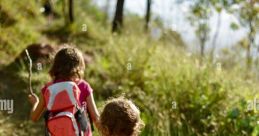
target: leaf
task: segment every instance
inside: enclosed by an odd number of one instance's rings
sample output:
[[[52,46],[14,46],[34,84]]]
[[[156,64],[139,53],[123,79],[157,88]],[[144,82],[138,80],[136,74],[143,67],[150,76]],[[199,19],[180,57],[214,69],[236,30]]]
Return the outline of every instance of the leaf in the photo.
[[[215,7],[216,10],[219,14],[222,10],[222,7],[218,5],[218,6]]]
[[[252,133],[252,136],[258,136],[259,134],[259,125],[256,127],[255,127]]]
[[[233,119],[237,118],[240,114],[240,110],[238,108],[234,108],[234,110],[233,108],[231,112],[230,110],[229,117],[229,118]]]
[[[233,22],[230,24],[230,28],[233,30],[238,30],[239,29],[239,25],[236,23]]]

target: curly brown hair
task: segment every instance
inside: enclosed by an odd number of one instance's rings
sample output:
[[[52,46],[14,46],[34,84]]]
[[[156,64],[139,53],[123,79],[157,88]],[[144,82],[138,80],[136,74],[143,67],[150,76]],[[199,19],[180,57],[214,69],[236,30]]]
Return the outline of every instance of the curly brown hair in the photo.
[[[135,136],[139,135],[140,131],[144,126],[144,124],[140,117],[140,112],[136,106],[129,100],[126,99],[122,97],[118,98],[115,98],[108,101],[104,108],[103,112],[102,112],[100,117],[101,131],[103,136]]]
[[[77,78],[81,78],[83,76],[85,68],[85,65],[82,54],[78,49],[71,47],[65,47],[61,49],[60,49],[55,56],[53,65],[52,66],[49,72],[49,73],[53,80],[61,79],[68,80],[72,80]]]

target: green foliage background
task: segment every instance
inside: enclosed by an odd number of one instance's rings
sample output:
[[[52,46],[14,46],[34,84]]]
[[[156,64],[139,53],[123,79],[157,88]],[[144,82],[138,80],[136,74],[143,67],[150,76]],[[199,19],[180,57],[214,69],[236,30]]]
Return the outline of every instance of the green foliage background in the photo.
[[[111,34],[110,24],[106,22],[105,15],[88,1],[75,1],[75,23],[71,25],[65,25],[61,7],[62,3],[56,3],[56,10],[62,16],[48,25],[47,19],[42,16],[39,9],[41,5],[39,2],[32,1],[0,0],[0,21],[1,25],[0,30],[0,76],[0,99],[14,99],[14,104],[15,110],[14,114],[6,114],[0,111],[0,135],[14,135],[23,136],[44,134],[43,126],[44,126],[43,120],[38,123],[32,123],[29,119],[30,105],[27,101],[27,78],[26,63],[18,68],[13,67],[12,62],[28,44],[40,42],[52,44],[56,46],[64,42],[75,44],[78,48],[92,56],[93,60],[87,67],[85,74],[85,78],[92,86],[98,107],[102,108],[104,101],[110,97],[123,95],[135,102],[141,111],[141,116],[146,125],[141,135],[146,136],[226,136],[240,136],[244,135],[249,136],[255,136],[259,135],[258,117],[258,111],[247,111],[248,100],[259,98],[258,93],[258,81],[253,74],[238,66],[226,69],[220,65],[222,63],[212,64],[206,61],[200,65],[197,55],[186,52],[180,36],[174,32],[169,36],[157,41],[148,36],[143,29],[144,24],[141,18],[131,15],[126,15],[124,29],[122,34]],[[48,70],[48,66],[44,66],[43,71],[34,71],[33,78],[33,88],[39,94],[42,86],[51,79],[47,75]],[[83,33],[82,28],[83,23],[87,25],[87,31]],[[173,101],[177,103],[176,109],[171,108]],[[128,63],[131,63],[132,70],[127,70]],[[94,135],[99,135],[96,131]]]

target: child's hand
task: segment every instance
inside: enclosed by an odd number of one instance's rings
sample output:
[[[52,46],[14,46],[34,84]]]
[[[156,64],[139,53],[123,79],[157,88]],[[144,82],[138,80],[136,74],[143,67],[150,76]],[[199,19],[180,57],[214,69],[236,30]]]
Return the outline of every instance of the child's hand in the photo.
[[[33,105],[38,102],[39,102],[39,99],[37,95],[33,93],[33,94],[28,95],[29,102]]]

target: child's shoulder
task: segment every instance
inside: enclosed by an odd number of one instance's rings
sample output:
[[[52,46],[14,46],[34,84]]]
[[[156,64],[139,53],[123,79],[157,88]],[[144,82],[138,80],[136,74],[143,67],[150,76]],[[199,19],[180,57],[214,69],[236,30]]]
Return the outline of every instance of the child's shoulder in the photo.
[[[92,89],[90,85],[86,80],[82,79],[80,79],[77,83],[77,84],[81,90],[86,90],[88,92],[92,92]]]
[[[77,82],[78,85],[80,85],[80,84],[89,86],[89,84],[86,80],[82,79],[79,79]]]
[[[43,87],[41,90],[42,93],[44,93],[48,86],[49,86],[54,83],[53,82],[52,80],[51,82],[47,82]]]

